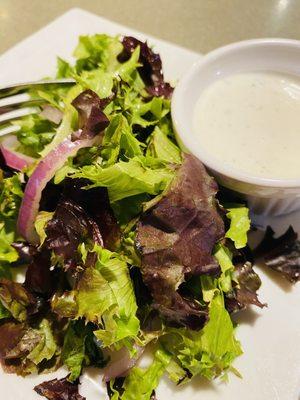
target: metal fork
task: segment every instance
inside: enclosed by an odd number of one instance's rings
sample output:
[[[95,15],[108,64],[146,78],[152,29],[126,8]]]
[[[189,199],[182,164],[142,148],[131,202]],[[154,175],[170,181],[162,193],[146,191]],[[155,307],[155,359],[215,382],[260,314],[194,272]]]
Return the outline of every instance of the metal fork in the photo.
[[[61,79],[38,81],[28,82],[10,85],[4,87],[0,87],[0,136],[1,136],[19,129],[17,125],[9,125],[12,121],[27,115],[40,112],[43,105],[47,104],[47,101],[41,98],[34,98],[27,93],[29,90],[36,89],[36,90],[51,86],[63,86],[75,84],[75,80],[70,78],[64,78],[66,79]]]

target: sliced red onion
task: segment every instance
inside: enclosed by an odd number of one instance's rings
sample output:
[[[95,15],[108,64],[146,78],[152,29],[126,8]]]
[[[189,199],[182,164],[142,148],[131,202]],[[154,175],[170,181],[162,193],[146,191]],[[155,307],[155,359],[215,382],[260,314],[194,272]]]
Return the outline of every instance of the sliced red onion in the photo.
[[[129,350],[125,347],[117,351],[109,353],[110,361],[108,365],[104,368],[103,373],[103,381],[107,382],[114,378],[119,377],[126,376],[129,372],[135,365],[141,356],[145,348],[139,346],[135,346],[136,351],[136,355],[132,358],[130,356]]]
[[[41,116],[58,125],[61,122],[63,115],[62,111],[52,106],[48,105],[47,105],[43,107],[43,109],[40,114]]]
[[[10,135],[3,139],[0,145],[0,149],[2,153],[5,163],[7,166],[18,171],[20,171],[34,163],[35,159],[18,152],[15,149],[19,143],[16,136]]]
[[[63,166],[69,157],[75,156],[80,149],[93,146],[100,138],[96,137],[92,139],[72,141],[70,139],[66,139],[62,142],[54,149],[46,155],[46,157],[39,162],[34,171],[30,177],[26,186],[18,217],[17,228],[20,235],[30,243],[35,244],[39,244],[39,238],[34,227],[34,223],[39,210],[39,205],[41,198],[42,192],[46,185],[54,176],[57,170]]]

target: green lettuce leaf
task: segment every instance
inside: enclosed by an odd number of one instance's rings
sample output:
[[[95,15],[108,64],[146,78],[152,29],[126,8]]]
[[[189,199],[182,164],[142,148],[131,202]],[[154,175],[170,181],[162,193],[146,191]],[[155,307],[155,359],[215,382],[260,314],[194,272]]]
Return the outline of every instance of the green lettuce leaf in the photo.
[[[170,113],[170,101],[165,99],[161,97],[154,97],[149,101],[145,102],[143,97],[139,94],[139,90],[142,94],[144,88],[138,88],[138,92],[128,89],[124,91],[124,103],[122,108],[129,114],[128,117],[131,126],[134,125],[138,125],[144,128],[157,125],[158,127],[161,120],[165,117]]]
[[[85,343],[86,333],[84,324],[80,321],[71,321],[68,326],[66,333],[64,337],[64,342],[61,355],[62,360],[65,366],[66,365],[70,372],[68,379],[72,381],[76,380],[80,376],[82,369],[85,356]]]
[[[109,71],[115,71],[119,65],[117,57],[123,49],[123,47],[118,37],[113,37],[103,34],[96,34],[89,36],[80,36],[78,44],[74,52],[74,57],[77,59],[75,67],[76,72],[79,73],[85,70],[92,70],[100,67],[104,70]],[[60,67],[60,73],[68,71],[65,65]]]
[[[167,333],[160,340],[164,348],[173,355],[173,361],[168,370],[170,378],[174,380],[178,383],[186,383],[191,377],[199,374],[209,379],[212,379],[219,376],[225,376],[227,370],[231,369],[231,365],[235,358],[242,353],[239,342],[234,338],[234,328],[230,316],[225,308],[222,292],[217,291],[209,306],[209,320],[201,331],[194,331],[181,328],[168,328]],[[185,371],[189,371],[188,375]]]
[[[136,367],[131,370],[130,374],[126,377],[121,391],[125,390],[122,394],[118,393],[112,386],[111,388],[114,393],[111,400],[150,400],[153,392],[158,385],[160,379],[165,372],[167,367],[170,363],[171,357],[167,352],[162,349],[158,349],[155,353],[153,363],[146,369]]]
[[[55,136],[51,142],[40,152],[40,156],[43,157],[45,156],[73,132],[75,131],[77,127],[78,117],[78,113],[71,103],[83,90],[80,85],[75,85],[68,91],[66,95],[63,99],[63,112],[64,110],[63,118],[59,126],[56,130]]]
[[[232,262],[232,255],[229,249],[225,246],[219,243],[215,246],[214,251],[214,255],[218,262],[220,266],[222,273],[220,278],[218,279],[220,288],[225,292],[229,292],[232,288],[232,284],[231,283],[233,275],[234,270],[234,266]]]
[[[245,247],[247,243],[247,234],[250,228],[249,210],[247,207],[239,205],[231,205],[228,207],[226,207],[227,211],[228,211],[226,215],[229,220],[230,218],[230,227],[225,236],[233,241],[237,249]]]
[[[36,347],[28,354],[27,358],[35,364],[38,365],[43,361],[52,359],[55,354],[58,350],[57,345],[52,332],[50,323],[47,319],[43,319],[39,325],[38,333],[40,336],[40,340]]]
[[[65,78],[69,78],[73,76],[75,72],[73,67],[66,61],[59,57],[57,57],[57,70],[56,77],[59,79]]]
[[[122,154],[129,158],[142,155],[142,151],[141,147],[143,144],[138,141],[133,134],[129,126],[126,118],[122,114],[118,114],[113,117],[108,127],[105,131],[102,143],[101,156],[102,156],[106,166],[114,164],[118,159],[121,150]]]
[[[112,93],[113,85],[114,82],[113,75],[102,70],[98,69],[99,70],[87,71],[83,71],[81,75],[76,75],[74,76],[76,80],[81,86],[83,90],[90,89],[97,93],[100,98],[105,98],[109,97]]]
[[[98,328],[94,333],[97,338],[100,339],[105,347],[113,345],[117,347],[124,343],[130,347],[130,340],[135,338],[139,331],[139,321],[136,316],[137,306],[132,283],[126,261],[116,253],[95,246],[93,251],[97,254],[97,261],[94,267],[90,267],[85,270],[75,289],[67,295],[56,297],[52,303],[53,310],[61,316],[65,316],[70,317],[70,311],[73,318],[77,318],[84,317],[86,320],[97,324]],[[85,251],[81,245],[81,251]]]
[[[0,320],[3,319],[8,318],[12,315],[11,314],[4,306],[0,300]]]
[[[234,332],[234,328],[229,314],[225,308],[223,296],[220,292],[212,300],[209,307],[209,322],[204,326],[201,339],[203,355],[202,356],[201,361],[203,365],[202,375],[211,378],[219,375],[224,371],[229,368],[236,357],[242,354],[240,343],[235,339]]]
[[[16,135],[20,144],[18,148],[18,151],[31,157],[40,158],[40,153],[52,140],[55,134],[55,124],[37,114],[33,114],[22,118],[22,119],[13,122],[13,124],[19,126],[20,130],[17,131]]]
[[[181,153],[179,149],[157,126],[155,128],[149,139],[147,150],[147,154],[162,160],[169,163],[175,163],[177,164],[181,163]]]
[[[115,76],[120,76],[123,81],[129,84],[133,84],[136,80],[136,74],[138,74],[137,69],[140,65],[139,62],[140,50],[139,45],[133,52],[131,56],[127,61],[120,64],[118,68],[114,71]]]
[[[45,230],[47,223],[52,219],[54,212],[40,211],[37,216],[35,222],[35,227],[36,231],[40,238],[40,246],[42,246],[46,238],[46,234]]]
[[[102,186],[108,188],[109,198],[112,203],[121,200],[125,198],[143,193],[148,193],[152,195],[158,194],[166,188],[174,177],[174,171],[166,167],[162,167],[155,169],[148,167],[144,161],[141,158],[135,157],[126,162],[122,161],[103,169],[100,165],[85,166],[71,176],[73,178],[85,178],[89,180],[93,183],[92,187]]]
[[[106,362],[104,359],[103,353],[97,344],[93,332],[92,324],[86,324],[84,320],[81,319],[76,321],[70,321],[65,336],[61,356],[63,363],[68,367],[70,374],[67,379],[73,382],[79,378],[83,367],[92,365],[101,368],[105,366]]]
[[[21,201],[23,195],[20,178],[17,174],[5,179],[1,177],[1,169],[0,171],[0,277],[10,278],[9,267],[9,263],[15,262],[18,258],[18,254],[11,244],[16,238],[16,222]]]
[[[31,294],[19,283],[15,282],[5,278],[0,278],[0,302],[11,314],[15,319],[21,322],[26,321],[28,316],[27,309],[35,304],[35,300]]]
[[[50,371],[51,368],[57,369],[59,361],[58,353],[59,349],[54,338],[50,322],[45,317],[34,328],[24,323],[19,323],[12,321],[7,321],[1,324],[1,355],[3,364],[7,366],[10,372],[14,372],[23,376],[33,373]]]

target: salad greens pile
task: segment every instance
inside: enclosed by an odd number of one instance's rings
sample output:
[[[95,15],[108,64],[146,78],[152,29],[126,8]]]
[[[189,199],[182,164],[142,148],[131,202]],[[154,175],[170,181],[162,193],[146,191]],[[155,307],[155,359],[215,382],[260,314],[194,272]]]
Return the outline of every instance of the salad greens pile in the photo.
[[[57,78],[74,78],[77,84],[70,86],[54,86],[31,93],[45,100],[46,105],[41,113],[25,117],[15,123],[21,128],[14,135],[18,141],[13,150],[20,160],[24,155],[24,167],[20,171],[3,157],[0,184],[0,360],[5,371],[24,375],[52,371],[65,364],[70,374],[64,379],[41,383],[35,390],[49,399],[84,399],[78,392],[78,382],[84,368],[90,366],[102,369],[110,398],[114,400],[154,400],[154,391],[164,373],[177,384],[185,384],[198,375],[211,379],[219,377],[226,379],[228,371],[239,374],[231,364],[242,352],[230,314],[251,304],[262,306],[256,294],[260,281],[246,255],[247,235],[250,225],[247,207],[237,204],[222,204],[216,200],[217,185],[195,157],[182,153],[176,142],[170,116],[172,87],[164,81],[161,59],[147,44],[130,37],[122,38],[99,34],[92,36],[81,36],[74,53],[75,63],[71,64],[58,58]],[[154,358],[148,368],[139,368],[138,363],[146,347],[151,349]],[[24,280],[16,279],[21,267],[25,273]]]

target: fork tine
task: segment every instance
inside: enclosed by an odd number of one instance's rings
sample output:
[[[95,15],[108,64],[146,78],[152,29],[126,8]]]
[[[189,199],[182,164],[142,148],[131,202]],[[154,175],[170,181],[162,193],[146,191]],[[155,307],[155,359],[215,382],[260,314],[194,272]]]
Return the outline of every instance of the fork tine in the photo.
[[[23,107],[25,108],[21,108],[18,110],[10,111],[0,115],[0,126],[1,128],[7,125],[8,123],[20,118],[24,116],[40,112],[40,108],[36,107]]]
[[[0,98],[1,98],[14,94],[20,93],[32,88],[38,89],[49,85],[73,85],[75,82],[75,80],[71,78],[66,78],[62,79],[48,80],[41,81],[37,81],[15,84],[13,84],[8,86],[4,86],[0,87]]]
[[[34,98],[30,97],[28,93],[22,93],[24,94],[13,95],[15,96],[10,96],[0,99],[0,116],[4,114],[5,113],[13,111],[19,109],[23,107],[27,107],[38,106],[46,103],[45,99],[39,98]]]
[[[3,136],[7,135],[11,133],[16,132],[19,130],[20,130],[20,126],[15,125],[11,125],[7,124],[9,125],[3,125],[4,127],[3,129],[1,124],[0,127],[0,139]]]

